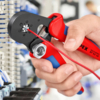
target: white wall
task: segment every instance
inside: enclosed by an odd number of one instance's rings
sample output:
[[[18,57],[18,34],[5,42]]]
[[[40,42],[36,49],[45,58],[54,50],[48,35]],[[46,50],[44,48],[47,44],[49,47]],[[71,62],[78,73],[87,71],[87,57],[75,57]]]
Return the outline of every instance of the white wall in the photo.
[[[88,1],[92,1],[98,6],[100,6],[100,0],[79,0],[79,17],[81,17],[90,13],[87,9],[85,5],[85,2]]]
[[[48,17],[49,15],[55,12],[58,12],[59,10],[60,0],[42,0],[43,2],[42,3],[43,5],[41,15]]]

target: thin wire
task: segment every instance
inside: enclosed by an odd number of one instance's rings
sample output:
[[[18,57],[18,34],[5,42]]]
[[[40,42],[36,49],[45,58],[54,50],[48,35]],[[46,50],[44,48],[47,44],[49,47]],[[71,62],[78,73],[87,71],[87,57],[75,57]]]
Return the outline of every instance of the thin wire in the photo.
[[[87,67],[79,63],[68,56],[60,50],[57,48],[52,44],[44,39],[34,32],[32,30],[28,29],[27,28],[28,31],[35,35],[43,41],[50,45],[52,47],[56,50],[62,54],[70,60],[79,65],[85,69],[91,72],[92,73],[100,80],[100,77],[93,71]]]

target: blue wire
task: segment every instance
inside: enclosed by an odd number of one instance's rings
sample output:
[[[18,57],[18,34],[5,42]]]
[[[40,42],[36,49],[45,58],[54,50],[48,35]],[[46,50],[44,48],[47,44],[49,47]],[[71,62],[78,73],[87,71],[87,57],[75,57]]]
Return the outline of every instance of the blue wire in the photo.
[[[1,75],[4,82],[8,82],[7,78],[1,69],[0,72],[3,74]]]

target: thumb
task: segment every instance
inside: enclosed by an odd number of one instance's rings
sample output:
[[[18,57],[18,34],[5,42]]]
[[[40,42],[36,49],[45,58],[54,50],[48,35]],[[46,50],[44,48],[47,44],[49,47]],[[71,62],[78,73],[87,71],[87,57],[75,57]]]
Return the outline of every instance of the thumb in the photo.
[[[82,43],[83,41],[85,36],[85,32],[80,26],[76,25],[71,25],[70,27],[69,25],[68,33],[64,44],[64,48],[68,51],[73,51],[77,50]]]

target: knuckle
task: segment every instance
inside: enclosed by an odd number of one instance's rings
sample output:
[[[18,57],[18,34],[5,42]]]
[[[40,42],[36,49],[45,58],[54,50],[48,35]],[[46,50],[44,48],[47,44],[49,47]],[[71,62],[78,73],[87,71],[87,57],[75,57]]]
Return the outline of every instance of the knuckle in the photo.
[[[74,24],[70,26],[69,29],[70,30],[76,30],[74,31],[79,30],[79,26],[75,24]]]
[[[74,36],[79,35],[80,34],[78,33],[83,34],[84,33],[84,29],[82,23],[82,21],[78,20],[76,25],[75,23],[69,27],[69,32],[71,32],[75,31],[75,33],[74,34],[70,34]],[[82,33],[80,33],[80,32],[81,32]]]

